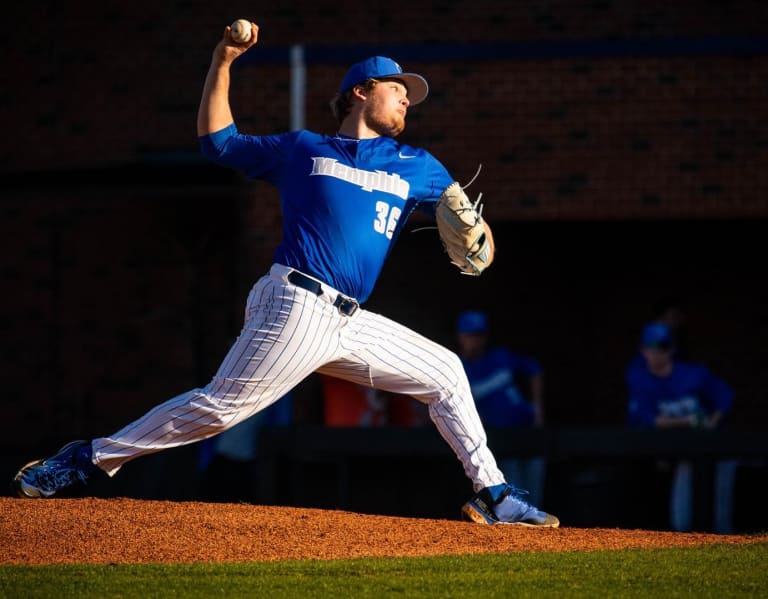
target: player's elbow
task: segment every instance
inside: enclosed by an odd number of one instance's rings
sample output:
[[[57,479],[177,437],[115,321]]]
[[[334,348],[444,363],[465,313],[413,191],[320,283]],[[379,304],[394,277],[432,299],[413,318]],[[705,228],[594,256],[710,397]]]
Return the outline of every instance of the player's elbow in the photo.
[[[223,162],[227,156],[231,140],[237,135],[237,128],[232,124],[220,130],[209,134],[199,136],[199,142],[202,155],[206,158],[215,162]]]

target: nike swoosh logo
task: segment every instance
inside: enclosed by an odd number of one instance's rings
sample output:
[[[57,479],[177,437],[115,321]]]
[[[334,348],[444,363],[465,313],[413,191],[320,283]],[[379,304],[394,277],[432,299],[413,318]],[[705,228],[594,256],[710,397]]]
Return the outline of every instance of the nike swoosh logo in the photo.
[[[398,155],[400,159],[410,159],[415,158],[418,156],[412,155],[403,155],[402,152],[399,152]]]

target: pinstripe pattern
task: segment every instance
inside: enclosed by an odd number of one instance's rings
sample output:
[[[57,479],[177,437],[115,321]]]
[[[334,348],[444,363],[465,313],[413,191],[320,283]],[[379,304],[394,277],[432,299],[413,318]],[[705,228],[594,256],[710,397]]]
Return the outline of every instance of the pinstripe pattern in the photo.
[[[384,316],[361,309],[351,317],[343,316],[331,305],[338,292],[324,285],[321,297],[292,285],[285,278],[291,269],[275,264],[270,273],[255,284],[248,298],[243,329],[224,359],[217,373],[206,387],[188,391],[161,404],[111,436],[93,440],[94,461],[112,476],[125,463],[140,456],[202,440],[220,433],[270,405],[314,371],[390,391],[409,395],[428,405],[430,417],[461,462],[476,491],[503,482],[503,476],[486,444],[486,436],[472,399],[468,382],[459,358],[447,349]]]

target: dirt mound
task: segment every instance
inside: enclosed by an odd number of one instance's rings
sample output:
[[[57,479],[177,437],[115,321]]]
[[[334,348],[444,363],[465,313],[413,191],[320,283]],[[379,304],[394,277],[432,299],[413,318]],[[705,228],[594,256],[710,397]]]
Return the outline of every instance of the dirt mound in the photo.
[[[219,503],[150,501],[130,499],[65,499],[35,500],[0,498],[0,564],[215,562],[261,561],[394,556],[419,556],[537,551],[572,551],[635,548],[679,547],[712,543],[737,544],[768,541],[768,535],[724,535],[596,528],[586,529],[564,527],[544,530],[513,526],[486,526],[451,520],[403,518],[362,514],[342,511]]]

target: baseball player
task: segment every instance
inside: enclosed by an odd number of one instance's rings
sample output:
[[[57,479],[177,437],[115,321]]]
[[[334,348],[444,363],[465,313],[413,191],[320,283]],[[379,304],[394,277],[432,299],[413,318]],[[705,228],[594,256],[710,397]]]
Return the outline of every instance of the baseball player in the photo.
[[[676,339],[668,322],[654,321],[644,325],[641,336],[640,354],[631,361],[625,372],[627,399],[627,425],[634,428],[679,429],[683,428],[714,429],[721,427],[733,408],[734,392],[730,385],[704,365],[676,359]],[[693,514],[693,461],[680,460],[675,463],[669,501],[670,526],[678,532],[691,531]],[[717,532],[730,532],[733,478],[736,464],[733,460],[718,460],[715,464],[716,489],[715,493],[716,527]]]
[[[236,44],[228,26],[214,50],[199,109],[197,124],[202,153],[213,161],[278,187],[283,219],[282,241],[276,249],[272,267],[254,285],[246,301],[244,327],[209,384],[172,398],[110,436],[67,444],[54,456],[25,465],[13,479],[17,494],[23,497],[49,497],[65,487],[104,472],[112,477],[125,463],[140,456],[206,439],[230,428],[276,401],[311,373],[318,372],[387,391],[406,394],[427,405],[431,420],[459,459],[476,493],[462,508],[463,517],[479,523],[558,527],[559,520],[525,501],[525,492],[507,483],[490,450],[458,355],[396,322],[361,308],[371,293],[384,262],[410,214],[418,208],[434,215],[447,254],[464,273],[479,275],[493,260],[494,246],[490,228],[440,162],[424,150],[397,143],[395,139],[404,129],[407,110],[425,99],[429,88],[423,76],[405,72],[390,58],[374,56],[348,69],[331,107],[340,127],[330,136],[304,130],[275,135],[255,136],[238,133],[229,103],[230,68],[234,61],[257,42],[259,28],[253,22],[251,40]]]

